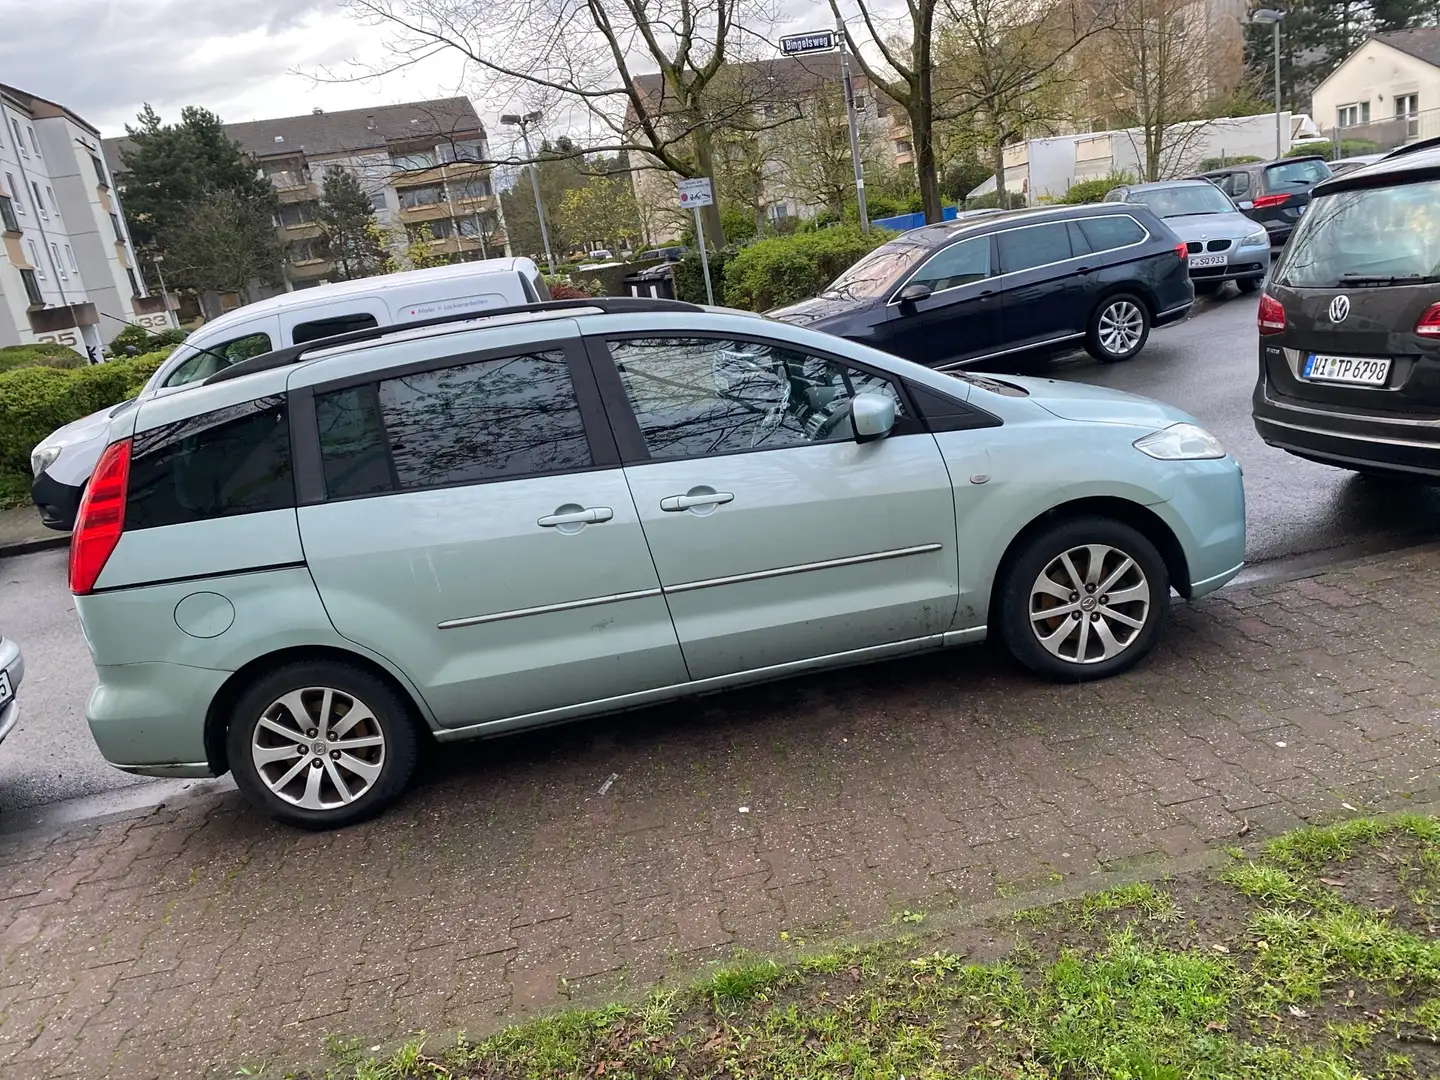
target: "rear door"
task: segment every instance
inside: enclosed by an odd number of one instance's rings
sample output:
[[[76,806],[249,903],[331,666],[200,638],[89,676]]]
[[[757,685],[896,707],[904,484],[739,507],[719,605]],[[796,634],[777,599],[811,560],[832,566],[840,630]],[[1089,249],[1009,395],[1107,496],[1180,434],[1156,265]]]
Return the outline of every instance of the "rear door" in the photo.
[[[304,472],[298,515],[307,564],[338,632],[387,658],[409,675],[443,726],[460,726],[555,710],[685,682],[684,664],[639,519],[591,375],[570,319],[489,329],[484,352],[460,352],[451,335],[395,345],[393,365],[293,390],[299,422],[319,448]]]
[[[1004,289],[1002,323],[1006,347],[1030,347],[1057,344],[1084,334],[1089,315],[1090,299],[1089,279],[1096,266],[1095,257],[1086,251],[1077,256],[1071,244],[1069,222],[1054,221],[1002,230],[996,234],[1000,267]]]
[[[914,285],[924,285],[931,289],[931,295],[915,302],[900,301],[892,296],[886,308],[888,318],[876,326],[871,343],[884,350],[927,365],[939,366],[1002,350],[1001,303],[992,236],[986,235],[966,239],[937,251],[895,291]]]
[[[925,430],[895,380],[859,365],[758,338],[658,335],[590,340],[590,352],[624,458],[629,482],[692,679],[706,679],[865,650],[902,651],[937,645],[956,614],[958,576],[954,501],[949,475],[934,437]],[[849,400],[862,391],[895,396],[899,418],[889,437],[857,445],[848,424]]]

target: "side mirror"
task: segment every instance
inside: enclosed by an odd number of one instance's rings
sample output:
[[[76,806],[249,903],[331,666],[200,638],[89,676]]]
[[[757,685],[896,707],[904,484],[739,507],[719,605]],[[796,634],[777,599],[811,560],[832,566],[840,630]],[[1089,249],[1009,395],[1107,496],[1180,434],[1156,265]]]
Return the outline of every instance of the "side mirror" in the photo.
[[[1254,202],[1247,200],[1242,200],[1237,203],[1238,208],[1242,211],[1248,211],[1254,209]]]
[[[850,414],[856,443],[864,443],[884,438],[893,429],[896,419],[896,401],[888,394],[869,392],[857,394],[852,400]]]
[[[902,303],[912,303],[926,299],[932,295],[932,289],[928,285],[921,283],[911,283],[902,288],[896,298]]]

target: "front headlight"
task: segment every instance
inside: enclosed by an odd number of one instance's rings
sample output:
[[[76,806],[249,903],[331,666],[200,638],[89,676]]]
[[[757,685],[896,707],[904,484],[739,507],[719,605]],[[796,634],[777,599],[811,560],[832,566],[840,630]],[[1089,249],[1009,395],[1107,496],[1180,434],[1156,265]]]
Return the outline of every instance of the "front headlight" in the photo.
[[[32,474],[37,478],[57,459],[63,447],[52,445],[41,445],[32,451],[31,460]]]
[[[1217,459],[1225,456],[1225,451],[1219,440],[1205,429],[1191,423],[1178,423],[1135,440],[1133,446],[1148,456],[1160,460],[1186,460]]]
[[[1268,247],[1270,242],[1268,234],[1263,228],[1247,235],[1241,242],[1240,247],[1253,247],[1264,246]]]

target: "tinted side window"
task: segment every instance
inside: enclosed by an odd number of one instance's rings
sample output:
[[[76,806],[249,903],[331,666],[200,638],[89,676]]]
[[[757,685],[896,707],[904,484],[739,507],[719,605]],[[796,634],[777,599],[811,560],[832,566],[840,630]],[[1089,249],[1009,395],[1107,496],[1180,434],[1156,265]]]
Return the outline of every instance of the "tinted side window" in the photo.
[[[295,503],[287,411],[282,397],[269,397],[219,410],[135,435],[133,442],[125,517],[127,531],[293,507]]]
[[[315,407],[323,471],[327,496],[334,498],[384,493],[395,489],[396,483],[381,421],[376,385],[370,384],[315,396]]]
[[[332,336],[376,327],[378,323],[374,316],[365,312],[344,315],[297,324],[292,331],[292,344],[300,344]]]
[[[1145,231],[1135,220],[1127,215],[1108,215],[1080,219],[1076,224],[1089,242],[1093,251],[1101,252],[1139,243],[1145,239]]]
[[[1075,256],[1092,253],[1093,248],[1088,239],[1081,230],[1078,221],[1069,221],[1067,227],[1072,251]]]
[[[850,437],[846,422],[850,400],[859,392],[881,392],[897,398],[897,417],[905,417],[903,402],[890,380],[817,357],[761,343],[717,339],[653,338],[610,342],[609,347],[651,457],[665,459],[802,445]]]
[[[482,361],[380,381],[377,400],[399,488],[416,489],[569,471],[591,466],[592,458],[564,352],[550,351]]]
[[[165,379],[165,386],[177,386],[204,379],[227,367],[246,359],[271,351],[274,347],[268,334],[261,332],[252,332],[233,339],[205,346],[205,352],[198,352],[185,361]]]
[[[1070,259],[1072,255],[1065,222],[1013,229],[997,234],[1002,273],[1010,273]]]
[[[926,284],[935,292],[985,279],[991,274],[991,238],[987,235],[966,240],[946,248],[939,252],[917,271],[908,284]]]

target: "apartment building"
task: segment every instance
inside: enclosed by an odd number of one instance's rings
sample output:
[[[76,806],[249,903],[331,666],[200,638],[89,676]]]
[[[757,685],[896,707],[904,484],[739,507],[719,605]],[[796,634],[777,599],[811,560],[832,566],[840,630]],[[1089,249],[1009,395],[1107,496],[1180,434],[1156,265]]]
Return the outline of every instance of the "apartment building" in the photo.
[[[331,281],[336,268],[326,257],[315,215],[327,168],[334,165],[354,174],[367,192],[391,247],[399,252],[416,242],[425,242],[435,255],[462,262],[510,254],[498,197],[494,193],[485,129],[469,99],[459,97],[328,113],[319,109],[297,116],[225,125],[225,132],[254,160],[274,187],[280,204],[275,223],[288,258],[282,272],[287,291]],[[128,139],[105,139],[105,153],[115,173],[123,173],[122,155]]]
[[[0,266],[0,345],[57,342],[94,355],[129,321],[159,328],[171,324],[163,298],[149,295],[140,279],[119,202],[102,155],[99,131],[64,106],[0,83]]]

